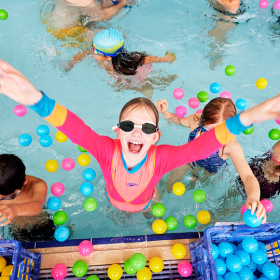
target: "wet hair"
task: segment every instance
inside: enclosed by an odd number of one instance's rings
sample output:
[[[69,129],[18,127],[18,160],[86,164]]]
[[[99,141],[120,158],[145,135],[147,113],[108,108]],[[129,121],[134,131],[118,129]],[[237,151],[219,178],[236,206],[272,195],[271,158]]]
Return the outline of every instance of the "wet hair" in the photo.
[[[122,49],[122,50],[116,57],[112,57],[112,64],[114,69],[119,73],[123,75],[136,75],[138,67],[142,66],[144,63],[144,58],[147,56],[143,53],[137,52],[128,52],[124,49]]]
[[[11,154],[1,154],[0,157],[0,194],[3,195],[8,195],[14,193],[17,189],[21,190],[26,179],[26,175],[25,174],[26,168],[24,164],[20,158],[15,155]]]

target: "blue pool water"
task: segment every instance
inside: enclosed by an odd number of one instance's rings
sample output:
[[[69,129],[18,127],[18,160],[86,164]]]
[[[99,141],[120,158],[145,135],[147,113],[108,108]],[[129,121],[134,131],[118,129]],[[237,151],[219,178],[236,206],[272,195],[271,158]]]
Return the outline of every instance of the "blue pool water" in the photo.
[[[223,90],[230,91],[234,102],[239,98],[246,98],[249,108],[262,101],[277,94],[280,88],[279,70],[280,48],[280,24],[276,22],[278,18],[271,13],[272,2],[267,9],[261,10],[255,0],[245,0],[246,12],[238,18],[238,24],[230,22],[218,21],[217,29],[214,29],[220,16],[205,0],[186,1],[182,0],[165,0],[159,1],[141,0],[131,9],[125,9],[109,21],[101,24],[102,28],[113,27],[121,31],[126,37],[126,49],[144,51],[152,55],[163,56],[168,49],[176,53],[177,59],[174,64],[154,65],[153,71],[144,85],[120,85],[91,59],[85,60],[68,72],[63,71],[63,64],[72,58],[79,50],[74,48],[63,47],[64,43],[58,41],[48,33],[41,21],[40,14],[51,3],[32,0],[21,2],[13,0],[1,0],[0,8],[7,10],[9,14],[8,20],[0,22],[0,58],[10,63],[25,74],[35,86],[77,114],[91,127],[99,133],[115,138],[115,134],[111,129],[118,121],[118,115],[123,105],[132,98],[145,95],[154,101],[164,98],[168,99],[170,111],[174,111],[178,105],[185,105],[189,114],[195,112],[187,104],[190,97],[196,96],[199,91],[206,90],[212,99],[217,96],[209,92],[210,83],[219,82]],[[85,168],[77,165],[77,158],[80,153],[77,147],[69,141],[59,144],[54,138],[57,129],[50,127],[50,134],[54,142],[48,149],[40,146],[36,128],[46,122],[29,109],[26,116],[19,118],[14,115],[13,110],[16,103],[4,97],[0,97],[0,153],[15,153],[23,159],[27,167],[27,173],[44,179],[49,187],[48,198],[52,197],[50,186],[57,181],[65,185],[66,191],[61,198],[62,202],[61,210],[65,211],[68,216],[66,226],[70,228],[70,238],[78,238],[139,235],[152,233],[151,225],[155,218],[141,213],[132,214],[121,212],[110,205],[104,195],[104,181],[101,170],[93,156],[89,166],[95,170],[98,176],[93,180],[94,190],[92,196],[98,200],[98,209],[91,213],[85,212],[83,208],[84,197],[78,189],[83,182],[82,173]],[[201,181],[190,180],[192,175],[187,174],[182,182],[186,184],[186,193],[178,198],[172,193],[168,194],[165,189],[166,175],[159,183],[162,201],[167,209],[164,218],[172,215],[178,219],[179,225],[175,232],[184,232],[188,230],[183,226],[183,217],[188,214],[196,215],[199,210],[208,210],[212,216],[211,225],[218,221],[241,221],[242,217],[239,210],[243,203],[242,199],[235,187],[236,171],[229,159],[229,165],[214,176],[209,177],[199,170]],[[256,125],[254,133],[248,136],[242,134],[237,138],[244,149],[246,158],[262,154],[270,149],[274,142],[268,138],[269,130],[278,126],[273,120],[263,124]],[[189,129],[168,124],[162,117],[159,124],[163,134],[160,143],[180,145],[187,141]],[[76,166],[71,172],[64,171],[61,167],[54,173],[48,173],[43,166],[48,159],[56,159],[60,164],[65,157],[75,158]],[[207,193],[207,200],[201,204],[195,203],[192,198],[193,189],[201,188]],[[272,199],[275,209],[268,217],[268,222],[279,222],[280,197]],[[24,133],[29,133],[33,139],[32,145],[26,147],[19,146],[18,137]],[[186,96],[180,101],[173,99],[172,92],[176,87],[183,87]],[[267,88],[263,90],[256,89],[255,82],[260,77],[266,78],[268,82]],[[229,64],[235,65],[237,72],[230,78],[224,74],[224,68]],[[192,231],[202,231],[207,227],[200,225]],[[4,228],[4,236],[9,238],[8,227]]]

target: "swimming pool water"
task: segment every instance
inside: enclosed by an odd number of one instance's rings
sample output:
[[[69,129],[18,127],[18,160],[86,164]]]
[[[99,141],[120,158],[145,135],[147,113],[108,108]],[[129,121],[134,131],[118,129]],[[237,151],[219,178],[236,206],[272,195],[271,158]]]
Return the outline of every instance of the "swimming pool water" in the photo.
[[[257,1],[245,0],[246,12],[239,16],[238,23],[218,21],[218,33],[216,37],[211,36],[220,16],[205,0],[187,1],[182,0],[156,1],[141,0],[131,9],[124,9],[111,20],[101,24],[103,28],[111,27],[120,30],[126,37],[126,49],[144,51],[149,54],[163,56],[168,49],[176,53],[177,59],[173,64],[155,65],[145,85],[136,85],[130,89],[129,85],[120,85],[91,59],[87,59],[77,65],[69,72],[63,71],[63,65],[73,57],[79,49],[63,47],[63,43],[48,34],[40,18],[40,12],[43,6],[48,4],[32,0],[21,2],[13,0],[1,0],[0,8],[7,10],[9,14],[8,20],[0,22],[0,58],[10,63],[25,74],[35,86],[78,115],[92,128],[99,133],[113,137],[117,136],[111,129],[118,121],[118,115],[123,105],[133,97],[143,96],[143,92],[154,101],[164,98],[168,99],[170,111],[174,111],[178,105],[186,105],[189,114],[197,111],[187,107],[188,100],[202,90],[208,91],[210,99],[218,96],[209,92],[210,83],[219,82],[224,90],[230,91],[234,102],[239,98],[246,98],[249,108],[262,101],[277,94],[280,88],[279,70],[280,42],[280,24],[276,22],[278,18],[271,13],[272,2],[266,10],[259,9]],[[70,238],[79,238],[140,235],[152,233],[151,225],[155,218],[148,214],[138,213],[133,214],[121,212],[110,205],[104,195],[104,181],[101,170],[93,157],[89,166],[95,170],[98,176],[93,180],[94,190],[92,196],[98,200],[98,208],[90,214],[82,209],[85,197],[78,191],[83,182],[82,173],[85,168],[78,165],[77,158],[80,153],[77,146],[68,141],[60,144],[53,138],[57,130],[49,126],[53,143],[48,149],[40,146],[36,128],[46,122],[29,109],[26,116],[19,118],[14,115],[13,110],[16,103],[0,96],[0,153],[14,153],[22,158],[27,167],[27,173],[44,179],[48,185],[48,198],[52,196],[49,189],[54,182],[62,182],[67,190],[62,197],[62,209],[67,213],[68,219],[65,225],[71,230]],[[240,207],[244,204],[235,186],[235,178],[237,173],[229,159],[229,165],[214,176],[209,177],[200,170],[201,181],[192,180],[191,174],[187,174],[183,181],[186,185],[186,193],[180,197],[167,193],[165,187],[167,175],[160,182],[161,199],[166,208],[164,219],[172,215],[178,219],[179,225],[175,232],[189,231],[183,225],[183,217],[188,214],[195,214],[200,210],[208,210],[212,216],[211,225],[218,221],[241,221]],[[247,158],[262,154],[270,149],[274,142],[268,138],[269,130],[278,126],[273,120],[263,124],[256,124],[254,134],[247,136],[242,134],[237,138],[243,148]],[[189,129],[168,124],[161,116],[159,124],[163,134],[160,143],[180,145],[188,140]],[[272,199],[275,208],[268,216],[268,222],[279,222],[280,197]],[[192,198],[193,189],[202,188],[207,194],[207,200],[201,204],[195,203]],[[63,171],[60,164],[66,156],[75,159],[76,167],[70,172]],[[56,159],[60,165],[59,169],[53,174],[47,172],[43,166],[48,159]],[[19,146],[18,137],[24,133],[29,133],[33,139],[32,145],[26,147]],[[171,94],[176,87],[183,87],[186,96],[181,100],[175,100]],[[268,82],[267,88],[263,90],[256,89],[255,82],[260,77],[266,78]],[[229,64],[235,65],[237,72],[230,78],[224,74],[224,68]],[[199,225],[192,231],[203,231],[207,226]],[[4,228],[4,237],[9,237],[8,228]]]

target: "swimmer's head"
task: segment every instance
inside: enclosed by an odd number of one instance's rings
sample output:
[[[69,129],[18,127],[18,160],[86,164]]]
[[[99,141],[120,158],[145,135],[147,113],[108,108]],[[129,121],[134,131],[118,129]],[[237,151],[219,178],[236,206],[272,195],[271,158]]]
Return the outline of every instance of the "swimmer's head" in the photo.
[[[26,168],[21,159],[16,156],[12,154],[1,154],[0,157],[0,199],[5,196],[13,194],[22,189],[23,185],[26,184],[26,176],[25,172]]]

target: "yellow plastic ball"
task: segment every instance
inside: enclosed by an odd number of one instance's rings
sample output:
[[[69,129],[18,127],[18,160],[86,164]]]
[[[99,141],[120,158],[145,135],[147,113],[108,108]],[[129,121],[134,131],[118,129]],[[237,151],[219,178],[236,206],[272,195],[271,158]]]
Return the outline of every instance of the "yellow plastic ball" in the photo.
[[[5,259],[6,258],[0,257],[0,271],[1,273],[6,266],[7,266],[7,263]]]
[[[185,191],[185,187],[183,183],[179,182],[178,182],[174,184],[172,188],[174,194],[178,196],[179,196],[183,195]]]
[[[277,241],[273,243],[273,248],[279,247],[278,246],[278,245]],[[277,249],[273,252],[276,254],[280,254],[280,250],[278,249]]]
[[[6,266],[3,270],[1,274],[1,277],[6,276],[8,276],[12,274],[13,266],[14,265],[8,265],[10,266]]]
[[[0,276],[0,280],[9,280],[9,276],[2,276],[1,278]]]
[[[58,168],[58,162],[56,160],[52,159],[50,160],[48,160],[45,164],[45,168],[48,172],[52,173],[55,172]]]
[[[66,141],[67,141],[68,137],[64,134],[62,132],[58,131],[55,135],[55,139],[59,142],[62,143]]]
[[[166,225],[165,221],[158,219],[160,220],[155,220],[152,225],[152,228],[154,232],[158,234],[162,234],[166,232],[167,228],[167,223]]]
[[[138,271],[137,272],[136,276],[138,280],[148,280],[152,279],[152,274],[149,268],[145,267],[144,268]]]
[[[82,154],[78,156],[78,163],[82,166],[86,166],[90,164],[91,160],[90,156],[87,154]]]
[[[256,86],[258,89],[262,89],[266,88],[267,84],[267,80],[264,78],[259,78],[256,82]]]
[[[122,267],[118,264],[112,264],[108,269],[107,273],[109,278],[112,280],[119,280],[122,276],[123,272]]]
[[[173,245],[171,250],[172,254],[176,259],[180,259],[184,258],[187,252],[185,247],[184,245],[180,243],[177,243]]]
[[[162,271],[164,267],[164,263],[162,259],[159,257],[154,257],[150,259],[149,263],[149,267],[152,272],[157,273],[161,272]]]
[[[208,211],[204,210],[200,211],[199,211],[197,215],[197,219],[200,224],[208,224],[210,222],[211,218],[210,213]]]

